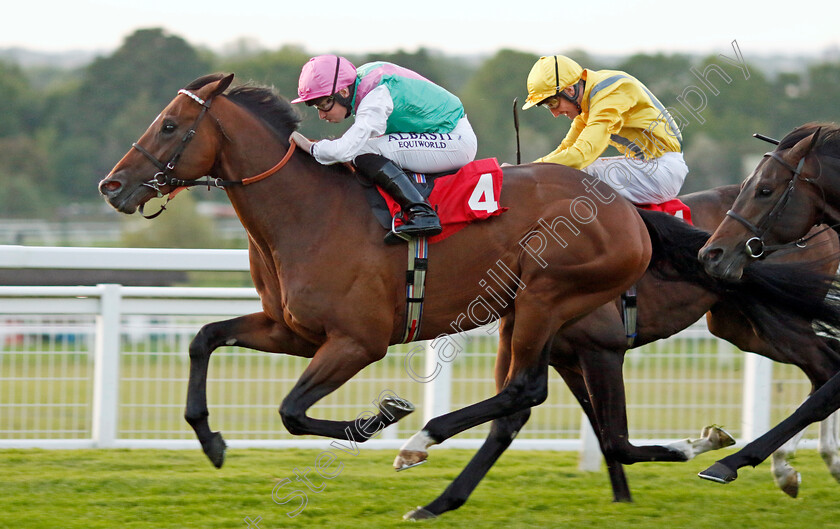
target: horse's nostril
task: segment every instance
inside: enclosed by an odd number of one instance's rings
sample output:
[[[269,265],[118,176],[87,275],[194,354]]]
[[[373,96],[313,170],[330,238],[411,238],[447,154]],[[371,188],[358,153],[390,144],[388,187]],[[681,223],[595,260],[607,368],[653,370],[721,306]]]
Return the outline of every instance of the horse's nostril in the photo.
[[[700,251],[699,257],[702,261],[715,263],[719,261],[723,253],[721,249],[717,248],[706,248]]]
[[[105,179],[100,182],[99,186],[99,190],[102,195],[110,195],[115,193],[119,191],[122,185],[119,181]]]

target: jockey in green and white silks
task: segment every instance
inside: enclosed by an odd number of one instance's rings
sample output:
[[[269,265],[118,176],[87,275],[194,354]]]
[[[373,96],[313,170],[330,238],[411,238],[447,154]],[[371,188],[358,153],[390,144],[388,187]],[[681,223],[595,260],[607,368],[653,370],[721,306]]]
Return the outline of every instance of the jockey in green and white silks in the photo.
[[[355,115],[355,122],[339,139],[319,141],[313,149],[313,156],[323,164],[349,161],[364,153],[381,154],[406,170],[429,173],[456,170],[474,159],[477,148],[477,139],[465,115],[463,106],[456,96],[412,71],[390,63],[376,62],[363,65],[358,68],[351,103],[351,113]]]
[[[354,123],[340,138],[313,142],[296,132],[289,139],[306,150],[321,164],[331,164],[352,161],[357,168],[392,196],[401,206],[405,223],[394,230],[397,234],[430,236],[440,232],[440,224],[434,211],[411,183],[404,170],[424,173],[453,172],[475,159],[477,140],[459,98],[411,70],[386,62],[367,63],[357,69],[345,58],[333,55],[324,55],[313,58],[303,67],[298,88],[299,97],[291,103],[303,102],[318,109],[320,119],[337,123],[354,114]]]

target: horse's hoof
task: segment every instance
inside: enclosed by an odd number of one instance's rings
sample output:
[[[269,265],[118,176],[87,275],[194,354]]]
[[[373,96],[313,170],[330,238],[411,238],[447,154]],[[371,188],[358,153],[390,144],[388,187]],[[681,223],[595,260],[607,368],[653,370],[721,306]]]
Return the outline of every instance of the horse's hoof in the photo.
[[[714,447],[713,449],[719,449],[734,445],[736,441],[729,433],[719,426],[712,425],[704,427],[701,433],[701,438],[707,438]]]
[[[776,480],[776,482],[779,487],[784,493],[793,498],[797,497],[800,484],[801,484],[801,474],[796,471],[787,474],[787,476],[780,480]]]
[[[437,516],[431,512],[422,507],[418,506],[418,507],[402,516],[404,520],[412,521],[437,518]]]
[[[836,461],[829,465],[829,471],[830,473],[836,481],[840,482],[840,462]]]
[[[415,406],[408,401],[391,397],[386,397],[379,404],[381,410],[384,415],[394,417],[393,422],[397,422],[414,411],[415,411]]]
[[[202,448],[204,452],[216,468],[220,468],[223,466],[225,459],[226,444],[220,432],[214,432],[211,438],[207,443],[202,445]]]
[[[734,481],[737,477],[737,471],[733,470],[719,462],[714,463],[716,464],[697,474],[700,478],[724,484]]]
[[[422,464],[427,461],[428,453],[419,451],[409,450],[401,450],[397,457],[396,457],[393,465],[396,470],[399,471],[405,470]]]

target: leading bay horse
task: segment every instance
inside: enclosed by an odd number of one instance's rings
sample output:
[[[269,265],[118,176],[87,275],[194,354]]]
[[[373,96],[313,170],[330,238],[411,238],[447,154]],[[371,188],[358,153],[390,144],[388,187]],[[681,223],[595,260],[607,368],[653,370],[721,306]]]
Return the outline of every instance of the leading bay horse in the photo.
[[[185,416],[214,466],[222,467],[226,446],[220,433],[210,430],[206,397],[206,379],[210,354],[219,346],[232,345],[311,358],[309,364],[279,408],[282,421],[291,434],[310,434],[361,442],[412,410],[404,403],[387,402],[370,422],[320,420],[309,417],[306,410],[368,365],[384,357],[390,344],[401,342],[405,317],[405,248],[382,245],[380,229],[353,174],[343,165],[323,166],[303,152],[295,151],[287,139],[299,121],[290,105],[263,88],[239,87],[225,95],[234,75],[201,77],[179,92],[98,187],[108,203],[122,213],[132,213],[158,194],[166,195],[208,174],[225,191],[248,234],[251,274],[262,303],[261,312],[203,326],[190,345],[190,371]],[[502,391],[492,398],[434,420],[427,428],[431,439],[440,442],[475,425],[530,408],[546,399],[548,354],[556,330],[612,300],[642,277],[652,253],[648,229],[633,205],[621,200],[604,201],[606,190],[577,171],[552,164],[516,168],[505,172],[504,202],[512,207],[502,215],[473,225],[436,244],[426,279],[426,293],[420,341],[451,332],[454,321],[464,330],[488,323],[487,314],[516,315],[510,331],[510,365]],[[489,270],[505,284],[494,297],[481,287]]]
[[[803,238],[812,226],[824,223],[837,231],[840,226],[840,127],[834,124],[810,123],[797,128],[787,135],[772,152],[768,152],[752,174],[743,183],[740,193],[731,210],[699,254],[709,274],[731,281],[740,281],[746,266],[766,253],[805,242]],[[756,466],[794,435],[810,424],[824,419],[840,407],[840,374],[836,374],[789,417],[736,453],[724,458],[699,474],[703,478],[723,483],[737,479],[737,469],[747,465]]]
[[[647,272],[637,284],[638,334],[629,345],[622,317],[621,299],[616,299],[559,331],[553,341],[550,364],[562,377],[585,411],[598,437],[612,486],[614,502],[633,501],[622,465],[648,461],[686,461],[706,451],[719,448],[733,441],[717,428],[700,440],[683,441],[666,446],[635,446],[629,439],[622,368],[625,353],[630,349],[669,337],[694,323],[705,314],[710,331],[744,351],[757,353],[776,361],[796,365],[808,376],[814,391],[840,369],[840,356],[836,341],[816,336],[805,319],[794,322],[761,319],[765,325],[800,325],[800,332],[793,347],[786,347],[771,338],[767,339],[725,294],[690,281],[665,281],[654,272]],[[407,519],[431,518],[461,506],[509,445],[528,419],[528,412],[495,420],[485,442],[461,474],[433,501],[406,514]],[[719,224],[739,193],[739,185],[730,185],[680,196],[690,208],[694,225],[710,233]],[[832,232],[815,232],[815,236],[805,248],[773,255],[770,260],[826,263],[820,269],[827,274],[837,269],[838,237]],[[772,473],[777,484],[786,494],[796,497],[801,476],[786,460],[796,447],[794,443],[774,455]],[[840,480],[840,468],[834,422],[825,420],[820,431],[820,451],[835,478]],[[506,339],[501,339],[496,378],[500,388],[507,368]],[[509,328],[504,320],[502,334]]]

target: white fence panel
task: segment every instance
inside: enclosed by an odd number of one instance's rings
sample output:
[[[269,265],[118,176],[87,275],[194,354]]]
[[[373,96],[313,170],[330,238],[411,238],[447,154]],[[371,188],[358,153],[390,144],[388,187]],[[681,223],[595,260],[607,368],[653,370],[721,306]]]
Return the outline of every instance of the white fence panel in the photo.
[[[193,433],[182,418],[188,371],[188,344],[202,324],[261,310],[256,294],[251,288],[167,288],[100,285],[93,287],[0,287],[0,447],[25,446],[62,447],[197,447]],[[702,323],[676,336],[629,352],[625,365],[630,434],[635,443],[696,437],[703,425],[720,423],[743,442],[761,434],[768,425],[795,408],[809,391],[803,375],[783,369],[783,379],[729,344],[711,336]],[[427,344],[393,346],[384,360],[372,365],[312,409],[314,417],[348,420],[367,410],[383,391],[390,391],[417,404],[419,410],[365,446],[394,448],[432,417],[473,403],[494,394],[493,369],[497,337],[482,330],[473,332],[459,356],[441,363],[439,354]],[[208,392],[211,425],[225,434],[231,446],[327,446],[329,440],[294,437],[286,432],[276,410],[306,365],[307,360],[223,346],[211,358]],[[151,263],[155,270],[247,270],[245,251],[159,250],[0,247],[0,267],[137,268]],[[532,417],[513,445],[518,448],[580,449],[587,436],[579,406],[558,376],[552,378],[548,401],[534,410]],[[489,429],[484,425],[447,441],[446,446],[478,446]],[[441,371],[426,384],[416,381],[432,373],[439,365]]]

